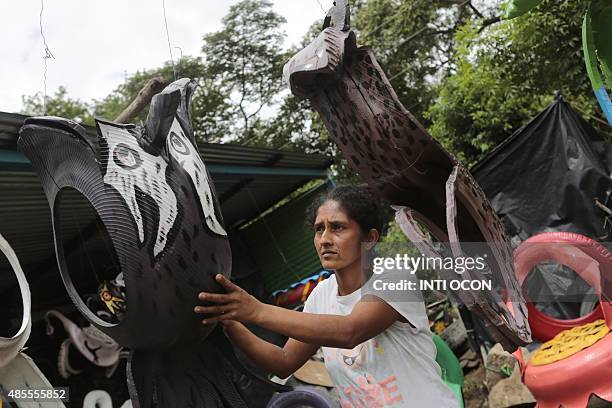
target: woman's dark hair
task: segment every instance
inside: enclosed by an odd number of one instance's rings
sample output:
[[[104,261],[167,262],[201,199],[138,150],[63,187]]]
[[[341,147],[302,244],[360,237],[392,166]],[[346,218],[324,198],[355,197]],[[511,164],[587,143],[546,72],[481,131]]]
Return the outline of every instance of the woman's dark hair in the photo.
[[[332,200],[338,202],[347,215],[358,223],[363,233],[366,234],[372,229],[376,229],[381,235],[385,232],[389,217],[389,212],[380,200],[372,194],[366,186],[345,185],[343,186],[338,186],[318,196],[311,204],[306,211],[306,223],[310,228],[314,225],[319,207],[328,201]]]

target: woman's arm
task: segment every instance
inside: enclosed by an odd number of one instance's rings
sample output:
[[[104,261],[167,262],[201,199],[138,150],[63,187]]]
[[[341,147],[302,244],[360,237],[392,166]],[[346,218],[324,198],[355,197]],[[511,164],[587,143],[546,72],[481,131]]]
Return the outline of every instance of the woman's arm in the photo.
[[[266,304],[262,304],[260,314],[253,320],[254,324],[299,340],[308,343],[320,344],[324,346],[340,348],[351,349],[383,332],[399,318],[399,314],[389,305],[378,298],[372,297],[372,300],[358,302],[351,313],[345,316],[337,315],[316,314],[297,312]]]
[[[263,304],[256,299],[221,275],[217,275],[217,281],[226,288],[228,294],[221,294],[203,293],[199,295],[200,300],[215,303],[213,306],[196,306],[196,313],[215,315],[202,321],[206,324],[222,321],[232,320],[251,323],[308,344],[316,344],[324,346],[350,349],[384,331],[397,320],[401,320],[399,313],[384,301],[372,296],[367,300],[362,300],[356,305],[351,314],[345,316],[314,314],[292,311],[270,305]]]
[[[240,323],[232,321],[223,322],[227,333],[233,343],[239,348],[255,363],[259,366],[272,373],[280,378],[286,378],[306,363],[307,360],[315,353],[319,346],[314,345],[301,342],[293,339],[289,339],[283,348],[277,346],[258,337]]]

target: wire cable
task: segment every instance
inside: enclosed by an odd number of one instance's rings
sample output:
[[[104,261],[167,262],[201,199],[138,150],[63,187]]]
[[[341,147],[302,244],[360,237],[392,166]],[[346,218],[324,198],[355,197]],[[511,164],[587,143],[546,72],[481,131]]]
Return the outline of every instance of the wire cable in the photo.
[[[177,76],[176,66],[175,65],[173,56],[172,49],[169,32],[167,20],[165,4],[165,0],[162,0],[162,4],[164,21],[165,28],[168,46],[168,49],[172,66],[174,78],[175,82],[178,79]]]
[[[43,24],[44,0],[41,0],[41,7],[39,17],[39,23],[40,33],[43,41],[44,49],[43,61],[44,61],[43,87],[42,113],[44,117],[46,114],[47,86],[47,72],[48,68],[47,59],[56,59],[50,50],[44,33]]]

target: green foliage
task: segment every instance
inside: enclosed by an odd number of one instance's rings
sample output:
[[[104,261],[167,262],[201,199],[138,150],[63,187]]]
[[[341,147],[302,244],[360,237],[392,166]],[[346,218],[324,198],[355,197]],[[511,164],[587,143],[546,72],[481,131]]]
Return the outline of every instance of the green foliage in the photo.
[[[433,86],[438,78],[445,76],[452,67],[451,61],[455,47],[454,34],[457,28],[464,24],[472,14],[467,5],[452,1],[388,0],[372,0],[357,4],[353,26],[359,31],[359,42],[373,48],[378,60],[403,104],[421,120],[427,121],[422,114],[431,103],[435,95]]]
[[[285,83],[281,85],[286,94],[281,100],[276,115],[265,122],[257,134],[253,135],[248,141],[248,145],[282,149],[288,149],[312,153],[324,154],[332,157],[337,153],[336,147],[331,141],[324,126],[317,113],[313,111],[309,102],[298,98],[289,93]],[[301,42],[301,47],[307,46],[321,31],[321,22],[315,22],[311,26]],[[285,53],[283,64],[294,54],[300,50],[292,49]],[[278,71],[271,74],[277,78],[282,70],[282,65]]]
[[[187,56],[182,58],[174,66],[168,61],[163,67],[149,70],[139,71],[129,77],[106,97],[101,100],[94,100],[94,113],[96,117],[100,117],[108,120],[112,120],[118,116],[136,97],[140,91],[147,83],[151,79],[157,76],[161,76],[167,84],[174,80],[174,71],[176,68],[177,77],[188,77],[199,81],[204,76],[204,69],[201,59]],[[144,121],[148,113],[148,108],[145,108],[132,122]]]
[[[200,79],[198,88],[196,90],[192,103],[192,114],[194,129],[197,139],[206,142],[220,142],[232,135],[230,125],[232,118],[231,112],[232,107],[222,89],[209,78],[204,77]]]
[[[524,14],[528,12],[539,5],[543,0],[511,0],[507,6],[505,18],[510,19],[515,18]]]
[[[387,244],[392,245],[396,245],[400,246],[405,244],[409,242],[409,241],[405,235],[401,230],[398,223],[394,220],[391,220],[388,225],[387,229],[383,236],[381,241]]]
[[[457,42],[456,71],[438,84],[436,102],[428,110],[426,114],[432,123],[430,130],[433,135],[468,164],[472,165],[498,144],[541,111],[552,100],[555,91],[560,91],[573,106],[588,114],[593,114],[597,109],[595,99],[591,97],[590,87],[584,67],[580,36],[584,4],[578,0],[561,2],[547,0],[534,11],[519,18],[494,25],[479,33],[478,28],[468,23],[458,31],[455,37]]]
[[[56,92],[51,96],[47,96],[44,110],[46,115],[51,116],[56,116],[71,119],[79,123],[88,124],[93,124],[93,118],[90,105],[77,99],[72,99],[67,96],[67,89],[61,85]],[[23,105],[21,113],[28,115],[37,116],[43,115],[43,96],[40,92],[30,96],[22,96],[22,101]]]
[[[585,71],[580,38],[581,18],[588,2],[582,0],[545,0],[531,12],[512,20],[499,22],[500,1],[418,0],[357,0],[353,3],[353,26],[357,31],[360,44],[371,46],[403,104],[428,127],[433,135],[467,164],[473,164],[543,109],[551,101],[556,90],[561,91],[567,100],[585,116],[601,116]],[[341,182],[357,182],[357,177],[344,160],[319,118],[306,101],[302,101],[289,94],[281,79],[282,66],[297,50],[286,50],[281,47],[285,37],[282,26],[285,20],[274,12],[269,0],[243,0],[231,7],[219,31],[203,35],[202,57],[183,57],[176,65],[177,76],[197,79],[199,86],[193,100],[192,111],[196,136],[202,141],[231,143],[329,155],[335,160],[333,170]],[[68,98],[64,87],[48,100],[48,113],[91,123],[93,114],[113,120],[135,97],[150,78],[161,74],[169,83],[174,78],[173,67],[167,63],[162,67],[136,72],[106,97],[90,104]],[[597,7],[600,43],[608,27],[604,25],[609,8],[603,0],[594,0]],[[43,109],[39,94],[24,98],[24,112],[39,115]],[[322,20],[314,23],[305,35],[302,46],[307,45],[321,30]],[[601,130],[606,129],[598,121],[591,122]],[[136,120],[143,120],[147,113],[145,109]],[[604,51],[599,53],[599,59],[608,55]]]

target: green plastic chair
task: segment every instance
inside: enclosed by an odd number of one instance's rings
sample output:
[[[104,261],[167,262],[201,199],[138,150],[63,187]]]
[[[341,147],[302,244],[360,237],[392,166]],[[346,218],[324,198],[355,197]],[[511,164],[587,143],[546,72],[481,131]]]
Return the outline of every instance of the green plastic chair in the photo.
[[[448,345],[437,335],[433,334],[433,340],[437,350],[436,361],[441,368],[442,376],[443,381],[446,383],[456,396],[459,403],[460,408],[464,408],[462,389],[464,382],[464,375],[458,359]]]

